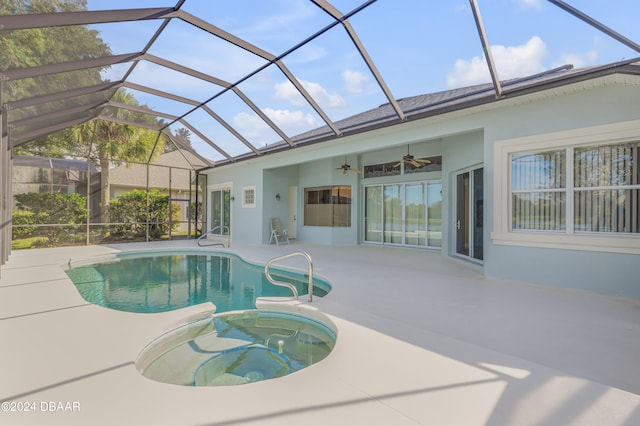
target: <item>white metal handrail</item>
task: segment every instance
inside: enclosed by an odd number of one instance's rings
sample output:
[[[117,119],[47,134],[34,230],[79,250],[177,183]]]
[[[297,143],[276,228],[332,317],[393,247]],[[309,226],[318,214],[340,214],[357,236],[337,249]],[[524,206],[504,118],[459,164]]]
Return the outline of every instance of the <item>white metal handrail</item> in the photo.
[[[313,286],[313,263],[311,258],[306,252],[296,252],[274,258],[268,261],[265,266],[265,275],[271,284],[289,288],[293,292],[295,300],[299,300],[298,292],[295,286],[288,282],[278,281],[272,278],[269,271],[270,266],[275,262],[298,256],[304,257],[308,263],[308,302],[312,302]]]
[[[209,235],[218,236],[222,236],[219,234],[214,234],[213,232],[219,229],[222,229],[223,233],[226,229],[227,233],[227,248],[230,247],[230,231],[228,226],[224,225],[219,225],[212,228],[208,231],[202,234],[197,240],[197,245],[203,247],[220,245],[225,248],[224,243],[217,242],[219,243],[201,244],[201,240],[205,238]]]

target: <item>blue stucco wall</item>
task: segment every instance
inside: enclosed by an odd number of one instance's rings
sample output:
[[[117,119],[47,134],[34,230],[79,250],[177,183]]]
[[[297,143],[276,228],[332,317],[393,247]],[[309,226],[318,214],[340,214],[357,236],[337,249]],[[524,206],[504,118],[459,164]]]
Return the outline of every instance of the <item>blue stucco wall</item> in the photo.
[[[356,245],[362,242],[362,180],[354,173],[344,175],[337,169],[343,162],[346,155],[351,165],[362,167],[362,161],[380,158],[399,158],[406,153],[407,143],[424,152],[412,152],[417,155],[442,153],[444,169],[440,175],[443,185],[443,256],[453,256],[453,178],[462,169],[478,166],[484,166],[484,274],[490,277],[636,297],[640,297],[640,255],[574,250],[497,245],[492,239],[494,208],[493,179],[494,143],[500,140],[640,119],[640,86],[608,82],[604,87],[584,85],[577,90],[561,88],[463,111],[455,112],[445,117],[434,117],[346,137],[332,141],[253,159],[245,163],[222,167],[209,172],[209,185],[224,182],[232,183],[235,199],[232,224],[234,240],[247,243],[263,244],[268,242],[270,217],[279,217],[286,224],[289,186],[296,186],[298,190],[298,240],[311,243]],[[304,188],[340,184],[353,185],[352,226],[348,228],[336,228],[303,226]],[[257,207],[253,209],[240,209],[241,188],[253,185],[257,186]],[[281,201],[275,201],[275,193],[281,194]]]
[[[485,140],[484,154],[485,174],[485,230],[484,251],[485,255],[484,272],[486,276],[558,287],[582,289],[596,292],[640,298],[640,255],[589,251],[497,245],[489,238],[493,227],[493,199],[494,143],[500,140],[640,119],[640,88],[620,85],[595,88],[561,96],[547,97],[511,108],[505,108],[497,114],[486,113]]]

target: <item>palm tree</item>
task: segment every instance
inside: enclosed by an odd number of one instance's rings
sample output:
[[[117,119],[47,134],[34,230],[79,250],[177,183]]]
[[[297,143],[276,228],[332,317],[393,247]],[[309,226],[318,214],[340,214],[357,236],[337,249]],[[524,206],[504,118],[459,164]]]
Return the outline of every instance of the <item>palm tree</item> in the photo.
[[[95,120],[76,127],[74,134],[78,148],[82,146],[89,152],[95,152],[100,165],[101,175],[101,223],[108,223],[108,207],[110,199],[110,191],[109,172],[111,164],[129,161],[134,162],[147,162],[162,152],[166,137],[160,135],[155,131],[105,120]],[[133,122],[140,121],[153,123],[155,119],[151,116],[134,112],[124,109],[117,109],[113,114],[115,118],[123,119]],[[130,105],[139,106],[132,94],[118,89],[112,98],[113,101]]]

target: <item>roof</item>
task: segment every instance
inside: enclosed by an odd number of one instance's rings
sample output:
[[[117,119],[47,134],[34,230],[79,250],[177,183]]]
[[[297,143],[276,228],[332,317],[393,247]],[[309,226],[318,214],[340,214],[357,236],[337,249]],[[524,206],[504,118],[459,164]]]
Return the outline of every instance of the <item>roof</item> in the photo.
[[[184,159],[182,152],[176,151],[165,153],[161,154],[154,163],[149,165],[149,187],[157,189],[166,189],[170,187],[173,190],[187,191],[191,189],[191,183],[193,176],[193,168],[201,168],[205,166],[198,158],[190,154],[192,158]],[[111,169],[109,173],[109,181],[111,186],[121,186],[135,188],[146,188],[147,176],[147,166],[144,164],[130,164],[126,165],[120,165]]]
[[[200,169],[204,167],[213,166],[212,162],[202,158],[196,154],[186,150],[177,150],[159,155],[153,164],[183,168],[188,169],[194,168],[195,169]]]
[[[493,103],[553,87],[566,85],[580,81],[618,73],[640,76],[640,58],[635,58],[630,60],[594,67],[575,69],[570,65],[565,66],[525,78],[515,79],[502,82],[503,96],[499,98],[495,96],[494,88],[492,84],[475,85],[456,89],[420,95],[399,99],[398,103],[406,115],[406,122],[430,116],[438,115],[479,105]],[[388,104],[383,104],[376,108],[349,117],[336,123],[343,131],[343,135],[366,132],[378,128],[401,123]],[[331,137],[330,129],[324,126],[302,134],[298,135],[293,138],[298,144],[320,142]]]

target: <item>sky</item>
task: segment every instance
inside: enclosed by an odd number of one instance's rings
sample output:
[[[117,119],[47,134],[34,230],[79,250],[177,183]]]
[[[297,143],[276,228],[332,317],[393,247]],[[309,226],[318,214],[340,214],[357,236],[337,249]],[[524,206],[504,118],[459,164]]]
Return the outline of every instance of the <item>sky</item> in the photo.
[[[308,0],[187,0],[182,9],[276,56],[284,55],[282,61],[334,122],[388,102],[367,65],[342,26],[338,25],[296,51],[286,54],[294,46],[332,23],[330,17]],[[351,18],[350,22],[395,99],[487,82],[490,78],[469,2],[464,0],[442,1],[428,0],[377,0]],[[531,75],[568,64],[578,68],[639,57],[640,53],[620,43],[545,0],[477,0],[500,80]],[[280,69],[249,53],[179,20],[173,20],[148,53],[214,76],[228,83],[234,83],[274,122],[290,136],[324,125],[322,118],[307,104]],[[131,81],[201,102],[212,99],[207,105],[257,147],[281,140],[234,92],[224,92],[221,87],[147,62],[141,62],[130,77]],[[184,118],[232,156],[249,150],[206,113],[200,110],[191,112],[192,106],[133,91],[137,100],[150,108],[179,116],[190,113]],[[639,44],[640,27],[632,21],[640,14],[640,4],[635,0],[568,0],[569,4]],[[160,21],[94,25],[114,54],[140,52],[160,24]],[[175,0],[88,0],[89,10],[175,6]],[[361,5],[364,0],[329,0],[339,11],[347,13]],[[128,66],[119,65],[111,68],[104,77],[118,81]],[[205,156],[215,160],[222,155],[204,144]],[[200,145],[201,139],[193,134],[192,143]],[[262,70],[244,81],[245,75]]]

